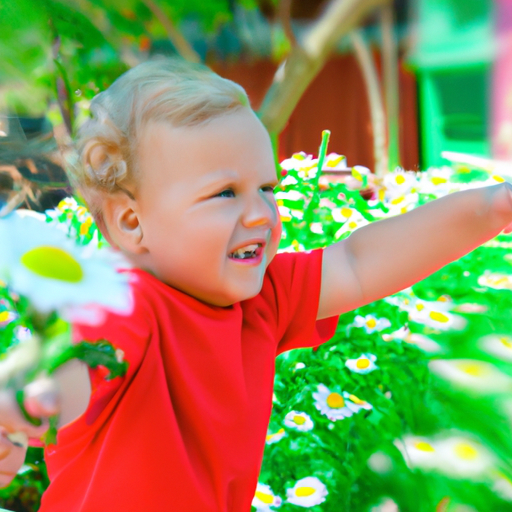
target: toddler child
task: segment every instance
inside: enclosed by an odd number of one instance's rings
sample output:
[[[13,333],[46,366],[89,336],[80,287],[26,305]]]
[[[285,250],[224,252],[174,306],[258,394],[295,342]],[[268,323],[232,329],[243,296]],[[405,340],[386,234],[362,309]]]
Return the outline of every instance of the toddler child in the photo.
[[[107,240],[133,264],[130,275],[135,306],[129,317],[111,313],[101,326],[75,326],[76,339],[96,340],[106,338],[123,351],[130,367],[124,377],[106,381],[100,369],[87,372],[76,362],[61,373],[59,390],[61,421],[57,445],[47,447],[46,457],[51,483],[42,500],[41,512],[155,511],[198,512],[249,512],[256,487],[271,410],[275,356],[286,350],[319,345],[334,334],[337,316],[413,284],[502,231],[512,220],[512,198],[509,184],[464,191],[432,202],[409,213],[369,225],[324,250],[276,255],[281,229],[273,191],[277,181],[270,140],[241,87],[200,66],[173,60],[157,60],[141,64],[120,77],[108,90],[98,95],[91,104],[92,117],[82,129],[79,144],[81,158],[71,177],[88,204]],[[0,394],[0,423],[3,427],[0,468],[6,485],[21,463],[24,448],[13,445],[4,434],[17,431],[41,435],[21,418],[6,391]],[[26,392],[31,409],[43,417],[56,410],[51,388]]]

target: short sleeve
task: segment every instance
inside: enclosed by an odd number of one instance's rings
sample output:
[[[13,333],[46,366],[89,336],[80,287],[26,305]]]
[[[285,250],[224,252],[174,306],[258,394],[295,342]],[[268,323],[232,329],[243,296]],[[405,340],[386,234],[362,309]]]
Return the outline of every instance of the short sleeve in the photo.
[[[130,381],[142,362],[150,337],[150,325],[148,321],[148,313],[140,294],[134,293],[134,307],[131,313],[126,315],[106,312],[102,323],[98,325],[73,324],[73,340],[77,343],[81,341],[95,342],[105,340],[111,343],[121,357],[129,363],[126,375],[108,381],[108,371],[105,367],[89,368],[89,373],[91,384],[91,397],[89,406],[84,416],[85,421],[89,425],[95,422],[105,409],[113,407],[112,400]]]
[[[300,348],[315,347],[329,340],[334,335],[338,321],[338,316],[316,321],[320,297],[323,249],[318,249],[313,251],[297,253],[282,253],[277,255],[267,269],[267,276],[265,285],[272,290],[275,302],[277,317],[278,354],[291,349]]]

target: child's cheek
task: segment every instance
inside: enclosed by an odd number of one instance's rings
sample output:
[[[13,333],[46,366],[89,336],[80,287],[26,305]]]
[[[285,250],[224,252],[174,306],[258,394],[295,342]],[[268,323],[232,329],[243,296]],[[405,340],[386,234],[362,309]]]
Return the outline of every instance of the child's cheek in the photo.
[[[276,226],[271,230],[270,244],[272,251],[272,256],[274,256],[277,251],[280,242],[282,231],[282,224],[280,216],[278,214],[277,219]]]

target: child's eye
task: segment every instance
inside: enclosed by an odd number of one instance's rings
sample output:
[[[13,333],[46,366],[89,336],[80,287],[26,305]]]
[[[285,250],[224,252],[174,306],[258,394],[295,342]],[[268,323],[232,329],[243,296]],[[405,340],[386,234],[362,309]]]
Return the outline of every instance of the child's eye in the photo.
[[[267,192],[274,193],[275,187],[273,185],[270,185],[261,187],[262,192]]]
[[[225,189],[215,196],[216,197],[225,197],[230,198],[235,197],[235,194],[233,190],[231,189]]]

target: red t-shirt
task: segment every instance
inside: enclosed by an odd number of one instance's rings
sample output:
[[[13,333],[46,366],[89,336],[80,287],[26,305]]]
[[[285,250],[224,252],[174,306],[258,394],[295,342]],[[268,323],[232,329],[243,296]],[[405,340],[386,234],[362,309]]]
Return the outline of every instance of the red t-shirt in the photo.
[[[43,497],[40,512],[249,512],[257,482],[271,410],[275,358],[278,353],[294,348],[316,346],[333,336],[337,318],[316,321],[320,290],[322,250],[312,252],[277,255],[269,266],[260,295],[227,308],[208,305],[162,283],[148,273],[135,269],[133,286],[135,308],[131,316],[110,315],[101,327],[79,327],[77,332],[83,339],[94,340],[106,338],[123,351],[130,364],[126,376],[103,382],[100,369],[91,373],[93,391],[89,407],[85,414],[59,431],[57,445],[46,449],[46,457],[51,484]]]

